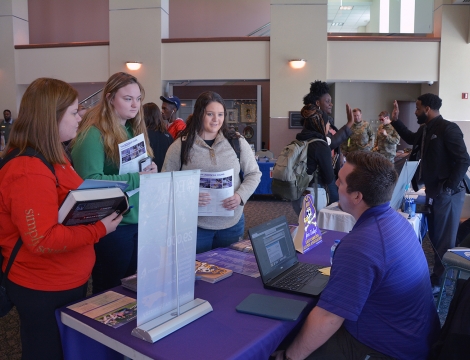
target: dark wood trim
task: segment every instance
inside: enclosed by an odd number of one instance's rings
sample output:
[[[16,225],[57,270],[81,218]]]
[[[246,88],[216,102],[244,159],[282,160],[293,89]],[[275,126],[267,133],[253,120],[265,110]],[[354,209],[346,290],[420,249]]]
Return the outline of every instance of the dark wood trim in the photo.
[[[19,45],[15,45],[15,49],[24,49],[47,48],[53,48],[72,47],[95,46],[109,46],[109,41],[91,41],[89,42],[79,42],[59,43],[55,43],[37,44]]]
[[[195,42],[223,42],[246,41],[270,41],[270,37],[268,36],[265,36],[261,37],[228,37],[206,38],[182,38],[166,39],[162,39],[162,43],[172,43]]]
[[[364,35],[336,34],[327,36],[327,41],[387,41],[410,42],[440,42],[440,37],[422,36],[392,36]],[[187,38],[161,39],[162,43],[173,43],[196,42],[223,42],[246,41],[270,41],[270,36],[264,36],[262,37],[230,37],[208,38]],[[97,46],[109,46],[109,41],[91,41],[87,42],[52,43],[40,44],[15,45],[15,49],[53,48],[70,47]]]
[[[384,41],[407,42],[440,42],[441,38],[440,37],[420,36],[412,36],[414,35],[406,36],[389,36],[369,35],[371,36],[365,35],[354,35],[346,34],[342,35],[336,34],[327,36],[328,41]]]

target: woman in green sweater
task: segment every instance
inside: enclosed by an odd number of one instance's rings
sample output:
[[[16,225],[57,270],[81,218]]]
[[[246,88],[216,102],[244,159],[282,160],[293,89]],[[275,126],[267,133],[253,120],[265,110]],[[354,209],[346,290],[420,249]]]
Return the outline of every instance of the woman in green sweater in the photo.
[[[142,101],[144,94],[143,88],[134,76],[121,72],[111,76],[103,89],[103,95],[98,105],[86,113],[80,124],[76,140],[72,145],[72,157],[75,170],[84,179],[94,179],[118,181],[126,181],[128,185],[127,191],[138,189],[140,184],[139,172],[119,174],[120,158],[118,143],[119,144],[143,133],[147,148],[148,156],[153,156],[149,143],[145,123],[143,118]],[[93,294],[119,285],[121,278],[135,274],[137,266],[137,229],[139,201],[139,196],[138,192],[129,197],[129,203],[133,208],[124,218],[117,230],[101,239],[99,243],[95,245],[96,257],[96,262],[92,272],[93,284]],[[143,171],[153,173],[157,172],[157,166],[153,163]]]

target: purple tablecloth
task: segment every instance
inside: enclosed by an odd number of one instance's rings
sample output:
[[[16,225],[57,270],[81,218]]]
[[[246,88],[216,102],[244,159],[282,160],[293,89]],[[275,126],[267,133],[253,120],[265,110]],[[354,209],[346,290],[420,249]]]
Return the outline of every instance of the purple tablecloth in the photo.
[[[58,309],[56,315],[61,333],[65,359],[122,359],[122,355],[94,340],[62,324],[60,320],[61,312],[67,314],[107,336],[153,359],[244,359],[267,359],[286,336],[293,331],[297,331],[303,320],[316,303],[316,299],[308,297],[264,289],[260,278],[252,278],[234,273],[231,277],[215,284],[197,281],[195,285],[195,296],[209,301],[213,308],[211,312],[153,344],[148,343],[131,335],[131,330],[137,326],[135,321],[115,329],[65,308]],[[308,305],[297,321],[282,321],[245,314],[237,313],[235,307],[251,293],[264,294],[307,301]],[[341,239],[346,233],[327,231],[323,236],[323,242],[306,254],[299,254],[299,260],[328,266],[331,246],[335,239]],[[134,297],[136,294],[119,286],[111,290]]]

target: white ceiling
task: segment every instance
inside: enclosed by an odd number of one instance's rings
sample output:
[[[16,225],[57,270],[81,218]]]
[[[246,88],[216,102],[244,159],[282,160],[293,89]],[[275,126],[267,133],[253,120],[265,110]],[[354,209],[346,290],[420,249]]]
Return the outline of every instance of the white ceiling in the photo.
[[[370,8],[373,1],[352,1],[328,0],[328,19],[327,32],[344,32],[348,33],[365,32],[360,28],[367,25],[370,20]],[[344,6],[353,6],[353,10],[340,10],[341,3]],[[343,25],[335,25],[338,23]]]

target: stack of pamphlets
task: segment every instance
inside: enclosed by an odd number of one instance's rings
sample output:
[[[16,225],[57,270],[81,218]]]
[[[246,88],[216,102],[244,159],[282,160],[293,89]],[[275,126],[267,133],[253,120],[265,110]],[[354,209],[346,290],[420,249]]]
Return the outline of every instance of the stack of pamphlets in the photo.
[[[251,252],[247,252],[239,251],[228,248],[218,248],[202,253],[196,254],[196,260],[213,264],[226,269],[229,269],[236,273],[256,278],[260,276],[258,266],[254,254]]]

